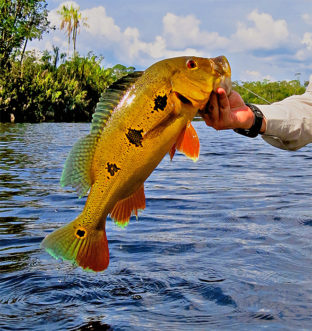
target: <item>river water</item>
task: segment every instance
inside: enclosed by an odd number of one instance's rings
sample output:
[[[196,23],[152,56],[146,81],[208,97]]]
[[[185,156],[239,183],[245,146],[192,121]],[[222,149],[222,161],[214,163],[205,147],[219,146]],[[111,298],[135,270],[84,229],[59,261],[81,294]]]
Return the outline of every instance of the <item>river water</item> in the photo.
[[[267,145],[261,138],[251,139],[229,132],[217,132],[205,126],[203,122],[194,122],[201,144],[201,157],[196,164],[178,152],[171,163],[167,155],[145,184],[147,207],[138,220],[132,219],[128,227],[121,229],[108,220],[107,229],[111,258],[109,268],[103,273],[89,273],[53,258],[40,248],[40,243],[46,234],[75,218],[84,206],[85,198],[79,200],[70,188],[60,188],[59,181],[63,164],[71,147],[78,138],[88,133],[90,124],[0,124],[0,330],[241,330],[312,330],[312,152],[309,146],[297,152],[282,151]]]

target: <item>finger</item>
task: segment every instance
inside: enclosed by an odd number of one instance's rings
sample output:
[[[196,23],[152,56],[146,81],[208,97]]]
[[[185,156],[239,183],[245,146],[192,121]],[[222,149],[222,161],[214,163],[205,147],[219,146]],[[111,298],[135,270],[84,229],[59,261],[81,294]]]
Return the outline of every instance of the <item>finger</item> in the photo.
[[[218,96],[215,94],[217,93],[212,92],[210,98],[208,108],[208,114],[212,124],[218,122],[219,120],[220,114],[219,116],[219,111]]]
[[[217,92],[216,90],[217,94],[226,93],[225,89],[224,89],[221,87],[217,88]]]
[[[218,97],[218,102],[220,110],[221,111],[228,109],[230,109],[230,105],[229,100],[226,94],[226,92],[223,88],[219,88],[217,89]]]

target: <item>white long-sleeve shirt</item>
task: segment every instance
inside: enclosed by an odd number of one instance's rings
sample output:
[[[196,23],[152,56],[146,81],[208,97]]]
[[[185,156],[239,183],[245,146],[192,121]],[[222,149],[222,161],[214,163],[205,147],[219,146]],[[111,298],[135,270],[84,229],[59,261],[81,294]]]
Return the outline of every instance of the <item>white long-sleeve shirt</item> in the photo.
[[[309,143],[312,143],[312,80],[307,88],[305,93],[301,95],[295,95],[287,98],[279,102],[274,103],[270,105],[256,105],[263,113],[267,121],[265,134],[262,135],[263,139],[270,144],[278,148],[289,150],[296,150],[304,146]]]

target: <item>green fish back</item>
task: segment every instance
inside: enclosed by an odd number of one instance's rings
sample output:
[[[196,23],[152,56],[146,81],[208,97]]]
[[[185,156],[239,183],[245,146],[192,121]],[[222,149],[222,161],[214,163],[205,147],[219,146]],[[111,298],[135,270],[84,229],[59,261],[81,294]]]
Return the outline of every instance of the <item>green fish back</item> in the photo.
[[[104,129],[109,118],[120,101],[130,87],[143,73],[138,71],[125,76],[111,85],[103,94],[97,104],[93,117],[90,134],[77,141],[73,147],[66,160],[60,181],[62,186],[71,186],[76,190],[80,197],[86,195],[92,184],[92,175],[91,171],[94,154],[98,140]]]

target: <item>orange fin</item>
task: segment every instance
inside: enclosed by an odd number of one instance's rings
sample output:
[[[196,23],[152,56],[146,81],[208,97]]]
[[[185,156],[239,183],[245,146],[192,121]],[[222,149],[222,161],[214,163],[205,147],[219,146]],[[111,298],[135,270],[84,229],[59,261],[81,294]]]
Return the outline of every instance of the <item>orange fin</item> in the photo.
[[[142,210],[145,209],[146,203],[145,204],[144,183],[138,190],[128,197],[124,199],[117,202],[112,211],[110,215],[117,225],[123,227],[127,226],[130,220],[131,213],[132,214],[136,214],[134,215],[138,216],[138,210]]]
[[[108,266],[109,262],[109,255],[108,244],[105,231],[96,229],[89,230],[78,224],[78,221],[73,221],[48,235],[40,245],[46,249],[46,251],[56,259],[60,258],[64,260],[68,260],[74,264],[78,265],[84,269],[97,272],[105,270]]]
[[[172,160],[174,154],[175,153],[171,151],[176,149],[183,153],[189,158],[190,158],[195,162],[197,161],[199,156],[200,146],[199,140],[196,132],[190,121],[189,121],[186,126],[182,131],[178,138],[176,143],[171,149],[169,153]]]

